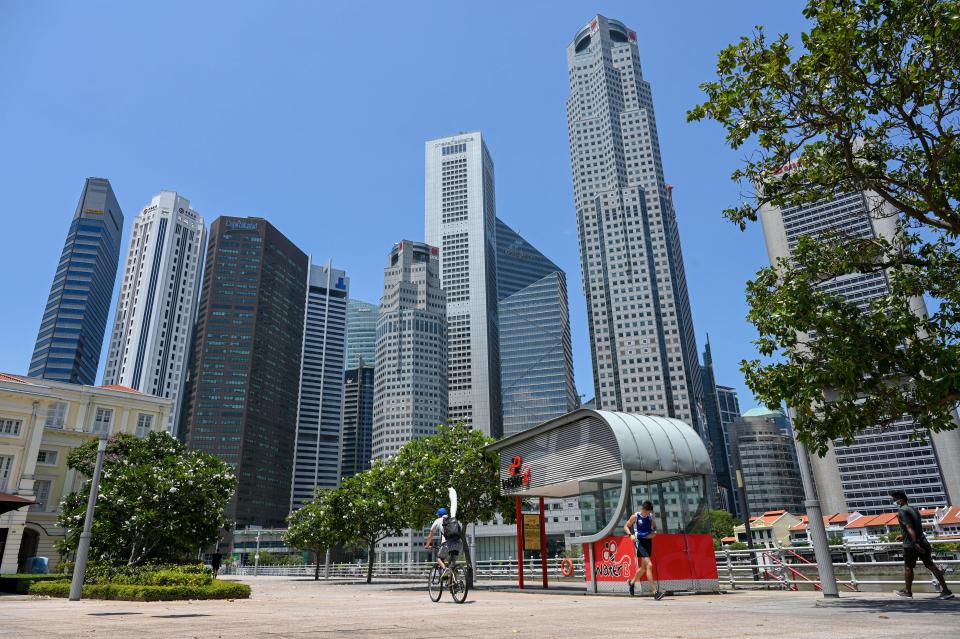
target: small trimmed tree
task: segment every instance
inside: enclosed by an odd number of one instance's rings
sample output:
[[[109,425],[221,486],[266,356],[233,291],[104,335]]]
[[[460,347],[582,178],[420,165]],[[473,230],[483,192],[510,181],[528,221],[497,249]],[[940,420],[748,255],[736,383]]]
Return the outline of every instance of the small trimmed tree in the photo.
[[[287,544],[297,548],[310,551],[314,555],[316,564],[314,579],[319,580],[320,558],[323,553],[337,543],[339,537],[339,533],[336,527],[338,523],[334,510],[334,490],[318,490],[314,499],[289,515],[288,520],[288,528],[284,535],[284,539]]]
[[[331,492],[330,499],[337,521],[333,528],[339,540],[346,543],[362,543],[368,550],[367,582],[371,584],[376,544],[386,537],[398,534],[405,526],[402,495],[396,491],[396,467],[391,463],[378,462],[369,469],[342,481],[341,488]]]
[[[228,464],[204,452],[186,450],[183,444],[165,432],[153,432],[143,439],[124,434],[115,435],[108,441],[92,530],[91,558],[114,565],[138,565],[146,563],[178,563],[195,559],[197,551],[214,542],[225,524],[223,511],[236,486],[236,479]],[[83,526],[90,487],[88,480],[80,490],[67,495],[61,504],[58,524],[66,529],[66,537],[58,546],[63,555],[76,549]],[[92,476],[97,454],[97,439],[91,439],[72,451],[67,458],[68,467],[88,477]]]

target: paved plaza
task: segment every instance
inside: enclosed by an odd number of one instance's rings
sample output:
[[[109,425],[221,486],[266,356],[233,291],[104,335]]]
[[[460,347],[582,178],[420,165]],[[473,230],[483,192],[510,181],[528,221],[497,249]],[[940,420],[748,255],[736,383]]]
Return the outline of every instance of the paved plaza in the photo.
[[[479,587],[464,605],[454,604],[447,593],[438,605],[428,600],[425,590],[408,583],[331,583],[285,577],[242,578],[254,588],[251,600],[146,603],[95,601],[72,602],[12,595],[0,597],[0,637],[34,638],[85,637],[163,637],[167,638],[266,637],[531,637],[540,638],[644,636],[652,639],[776,637],[780,639],[922,637],[955,637],[960,623],[960,600],[937,602],[927,595],[914,601],[894,599],[891,594],[848,594],[829,604],[813,593],[738,591],[732,594],[669,597],[658,603],[649,598],[510,592]]]

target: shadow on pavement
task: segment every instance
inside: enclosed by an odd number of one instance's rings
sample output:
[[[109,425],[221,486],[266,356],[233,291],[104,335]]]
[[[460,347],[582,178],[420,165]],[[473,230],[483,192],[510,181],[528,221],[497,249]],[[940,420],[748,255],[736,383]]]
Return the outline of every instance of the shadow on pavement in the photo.
[[[820,600],[816,602],[816,607],[829,608],[837,608],[852,612],[881,613],[885,612],[900,613],[939,613],[960,616],[960,599],[941,601],[929,597],[919,597],[912,599],[861,599],[850,597],[829,601]]]

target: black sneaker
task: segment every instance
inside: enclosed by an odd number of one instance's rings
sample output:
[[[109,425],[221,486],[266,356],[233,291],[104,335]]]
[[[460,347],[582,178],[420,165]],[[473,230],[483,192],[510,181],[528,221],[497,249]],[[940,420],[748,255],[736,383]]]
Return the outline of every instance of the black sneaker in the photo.
[[[913,597],[912,593],[904,590],[896,590],[895,593],[896,596],[904,598],[912,599]]]
[[[954,595],[951,591],[947,590],[940,593],[935,599],[942,600],[954,599]]]
[[[635,583],[632,582],[628,582],[630,596],[634,596],[635,592]]]
[[[658,601],[662,599],[665,595],[662,591],[657,590],[654,595],[654,599]]]

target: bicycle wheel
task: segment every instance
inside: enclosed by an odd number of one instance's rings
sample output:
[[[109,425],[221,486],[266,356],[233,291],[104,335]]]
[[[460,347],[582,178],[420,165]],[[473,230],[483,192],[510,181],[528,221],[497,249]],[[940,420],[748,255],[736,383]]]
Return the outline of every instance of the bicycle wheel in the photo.
[[[459,566],[453,566],[450,585],[451,594],[455,602],[462,603],[466,600],[468,592],[468,585],[465,568]]]
[[[442,593],[442,588],[441,577],[442,571],[438,565],[434,565],[428,576],[428,590],[430,598],[433,602],[437,602],[440,600]]]

